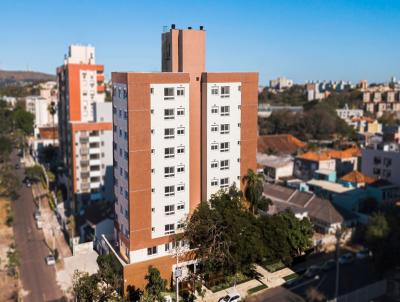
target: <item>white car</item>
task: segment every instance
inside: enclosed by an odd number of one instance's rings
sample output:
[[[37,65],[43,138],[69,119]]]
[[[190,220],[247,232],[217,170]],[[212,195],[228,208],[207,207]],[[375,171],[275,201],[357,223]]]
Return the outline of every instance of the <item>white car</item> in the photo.
[[[239,293],[229,293],[229,294],[219,299],[218,302],[237,302],[241,300],[241,297]]]
[[[43,223],[41,219],[40,218],[36,220],[36,226],[38,229],[42,229],[43,227]]]
[[[54,265],[56,264],[55,257],[53,255],[49,255],[45,257],[46,261],[46,264],[50,266],[50,265]]]

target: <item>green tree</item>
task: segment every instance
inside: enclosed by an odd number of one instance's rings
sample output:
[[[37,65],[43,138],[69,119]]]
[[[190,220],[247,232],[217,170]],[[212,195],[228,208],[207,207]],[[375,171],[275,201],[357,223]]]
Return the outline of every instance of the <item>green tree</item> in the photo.
[[[148,268],[148,273],[145,277],[145,280],[147,280],[147,285],[145,286],[147,299],[154,302],[157,301],[159,302],[164,301],[164,296],[163,298],[162,293],[166,288],[167,280],[163,279],[160,274],[159,270],[156,267],[150,266]]]
[[[47,110],[52,117],[52,121],[53,137],[53,145],[55,145],[55,130],[56,132],[54,121],[55,123],[54,117],[57,112],[57,108],[55,103],[53,100],[48,106]]]
[[[73,293],[77,301],[88,302],[94,301],[98,301],[98,297],[100,296],[100,291],[98,285],[98,281],[96,277],[90,275],[86,272],[75,271],[72,283],[73,283],[72,288]]]
[[[257,174],[251,169],[249,169],[246,175],[242,178],[245,185],[244,193],[245,199],[249,202],[252,213],[255,214],[258,208],[262,207],[263,210],[267,211],[268,207],[271,203],[271,200],[266,198],[263,194],[263,178],[262,174]]]
[[[8,160],[12,150],[13,146],[13,144],[10,138],[6,136],[0,136],[0,163],[1,163]]]
[[[185,238],[195,250],[198,259],[202,260],[204,274],[212,274],[216,273],[232,275],[239,271],[249,274],[253,273],[253,263],[262,258],[264,247],[261,236],[256,217],[242,207],[242,195],[233,184],[228,191],[222,190],[213,195],[208,202],[201,202],[190,218],[185,231]]]
[[[13,117],[16,127],[22,131],[24,135],[28,136],[33,134],[34,124],[34,116],[32,113],[28,112],[21,108],[17,108],[13,113]]]
[[[5,164],[0,166],[0,196],[5,196],[14,198],[17,196],[17,192],[20,187],[20,182],[17,176],[16,176],[14,167],[8,164]]]
[[[31,167],[29,167],[25,169],[25,173],[26,177],[27,177],[33,181],[40,182],[40,181],[44,181],[45,178],[43,170],[41,166],[37,165]]]
[[[365,235],[368,242],[372,244],[379,241],[384,240],[388,235],[390,230],[388,222],[384,214],[382,213],[374,213],[370,218],[369,222],[367,226]]]

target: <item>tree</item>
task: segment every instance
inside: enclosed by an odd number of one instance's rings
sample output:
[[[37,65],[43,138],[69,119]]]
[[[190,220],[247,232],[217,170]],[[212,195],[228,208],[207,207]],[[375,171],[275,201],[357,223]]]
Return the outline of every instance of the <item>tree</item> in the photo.
[[[385,239],[388,235],[390,230],[388,222],[384,214],[382,213],[374,213],[370,218],[369,222],[367,226],[365,236],[368,243],[373,244],[380,241]]]
[[[15,198],[17,194],[17,192],[20,187],[20,182],[17,176],[16,176],[14,167],[8,164],[0,166],[0,195]]]
[[[98,287],[98,281],[96,277],[90,276],[87,272],[83,272],[75,271],[72,283],[73,283],[72,288],[73,293],[77,301],[88,302],[95,301],[98,299],[100,291]]]
[[[13,145],[11,139],[8,137],[4,136],[0,136],[0,163],[1,163],[8,160],[9,156],[11,153]]]
[[[32,113],[28,112],[21,108],[17,108],[13,113],[13,117],[16,127],[22,131],[24,135],[28,136],[33,134],[34,124],[34,116]]]
[[[55,132],[54,117],[57,112],[56,104],[53,100],[48,106],[47,110],[52,117],[52,121],[53,135],[53,145],[55,145]]]
[[[145,277],[145,280],[147,280],[147,284],[145,288],[146,290],[146,295],[149,300],[154,302],[157,301],[159,302],[164,301],[164,296],[163,298],[162,293],[166,288],[167,281],[168,280],[162,279],[159,271],[156,267],[150,266],[148,268],[148,273]]]
[[[263,177],[261,174],[257,174],[250,168],[247,173],[248,174],[243,177],[243,181],[245,184],[244,194],[246,198],[250,205],[252,213],[255,214],[257,209],[261,206],[263,210],[268,211],[268,206],[272,203],[270,199],[265,198],[263,195]]]
[[[42,167],[38,165],[34,165],[36,166],[29,167],[25,169],[25,173],[26,177],[27,177],[33,181],[40,182],[40,181],[44,181],[45,179],[44,173]]]
[[[242,207],[242,194],[234,185],[227,190],[222,190],[213,195],[208,202],[201,202],[190,218],[185,231],[185,238],[190,244],[194,248],[197,258],[202,260],[203,274],[210,275],[217,273],[228,275],[232,275],[239,271],[249,274],[253,273],[253,263],[262,258],[264,247],[261,236],[256,217],[247,211]]]

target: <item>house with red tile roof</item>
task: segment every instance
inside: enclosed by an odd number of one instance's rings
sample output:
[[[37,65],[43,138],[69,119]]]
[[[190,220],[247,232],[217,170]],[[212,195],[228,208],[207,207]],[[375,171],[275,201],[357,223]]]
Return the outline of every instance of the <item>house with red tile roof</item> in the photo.
[[[263,135],[258,137],[258,144],[257,151],[258,153],[278,155],[291,155],[296,154],[306,148],[307,144],[298,139],[292,135],[288,134],[282,134],[278,135]]]

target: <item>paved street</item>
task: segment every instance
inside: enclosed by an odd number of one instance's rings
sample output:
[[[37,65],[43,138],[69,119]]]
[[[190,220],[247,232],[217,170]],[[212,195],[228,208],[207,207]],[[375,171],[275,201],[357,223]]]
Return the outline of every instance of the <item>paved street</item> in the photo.
[[[44,237],[42,231],[37,230],[34,219],[33,214],[36,206],[33,200],[31,189],[27,188],[23,185],[19,193],[19,198],[12,203],[14,215],[14,226],[15,240],[20,257],[20,269],[23,288],[26,293],[24,297],[24,301],[35,302],[52,301],[56,301],[62,298],[62,293],[56,283],[54,267],[46,265],[44,257],[49,254],[49,250],[44,241]],[[21,181],[24,176],[24,170],[22,168],[16,171]],[[12,163],[16,165],[18,158],[15,151],[12,155]]]

